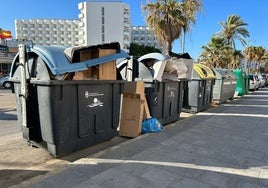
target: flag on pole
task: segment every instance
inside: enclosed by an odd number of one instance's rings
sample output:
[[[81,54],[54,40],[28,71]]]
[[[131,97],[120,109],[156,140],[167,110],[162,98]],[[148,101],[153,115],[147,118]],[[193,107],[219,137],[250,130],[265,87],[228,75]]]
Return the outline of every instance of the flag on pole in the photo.
[[[3,39],[12,38],[12,36],[11,31],[3,30],[0,28],[0,39]]]

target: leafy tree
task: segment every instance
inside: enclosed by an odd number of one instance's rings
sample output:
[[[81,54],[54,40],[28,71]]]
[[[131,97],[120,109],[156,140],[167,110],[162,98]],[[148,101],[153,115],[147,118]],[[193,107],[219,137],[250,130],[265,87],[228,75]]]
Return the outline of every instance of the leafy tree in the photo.
[[[151,46],[139,45],[135,43],[131,43],[130,45],[130,49],[129,54],[135,57],[139,57],[144,55],[148,53],[156,52],[161,53],[161,51],[160,50],[156,48]]]
[[[244,22],[240,16],[236,15],[230,15],[225,22],[219,22],[220,25],[222,29],[221,31],[216,33],[216,35],[225,39],[225,41],[226,45],[231,46],[235,49],[235,39],[238,39],[244,47],[247,44],[246,39],[246,38],[250,36],[248,31],[246,28],[246,27],[248,24]]]

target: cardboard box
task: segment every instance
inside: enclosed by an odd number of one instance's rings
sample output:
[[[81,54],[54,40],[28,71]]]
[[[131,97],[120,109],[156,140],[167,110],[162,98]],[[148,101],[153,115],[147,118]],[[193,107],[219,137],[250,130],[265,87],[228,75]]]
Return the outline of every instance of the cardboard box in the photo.
[[[145,95],[145,83],[141,81],[138,81],[134,82],[127,82],[124,86],[124,92],[122,93],[129,94],[139,94],[141,98],[144,102],[144,114],[143,119],[146,119],[151,118],[150,112],[147,101]]]
[[[141,135],[141,129],[144,111],[144,102],[139,94],[123,94],[123,100],[121,113],[119,134],[120,136],[131,137],[136,137],[140,135]]]
[[[145,120],[151,118],[150,112],[146,98],[145,97],[141,99],[145,100],[144,101],[144,107],[143,120]]]
[[[116,61],[113,61],[105,63],[95,66],[89,67],[90,71],[85,72],[90,75],[83,76],[86,78],[91,77],[92,79],[105,80],[116,80],[117,78],[116,71],[117,73],[116,65]],[[89,50],[80,52],[80,60],[81,62],[84,61],[91,59],[97,58],[116,53],[116,50],[114,49],[95,49],[97,50],[93,50],[89,51]]]
[[[73,80],[91,80],[95,78],[92,78],[92,73],[91,69],[88,69],[84,71],[75,72],[75,74],[73,78]]]
[[[122,93],[131,94],[138,94],[145,95],[145,83],[141,81],[138,81],[134,82],[126,82],[124,85],[124,92]]]

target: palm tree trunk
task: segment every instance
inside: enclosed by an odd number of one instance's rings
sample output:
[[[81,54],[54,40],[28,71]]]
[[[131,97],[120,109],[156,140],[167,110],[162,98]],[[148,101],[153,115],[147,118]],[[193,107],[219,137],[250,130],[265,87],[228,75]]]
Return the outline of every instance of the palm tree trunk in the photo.
[[[185,42],[186,34],[185,30],[183,30],[182,35],[183,35],[181,43],[181,48],[183,54],[185,51]]]

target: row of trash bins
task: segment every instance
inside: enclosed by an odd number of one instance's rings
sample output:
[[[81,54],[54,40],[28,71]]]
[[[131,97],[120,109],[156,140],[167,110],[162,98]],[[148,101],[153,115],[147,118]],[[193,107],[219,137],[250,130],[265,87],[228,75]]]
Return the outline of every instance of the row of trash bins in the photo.
[[[238,78],[232,71],[225,69],[213,69],[201,64],[195,64],[188,54],[177,54],[173,53],[169,56],[157,53],[146,54],[138,59],[133,59],[121,49],[119,43],[114,43],[69,48],[62,46],[41,46],[35,45],[31,46],[19,45],[19,52],[14,59],[11,68],[10,79],[13,83],[13,94],[15,92],[18,117],[18,124],[22,131],[23,137],[29,144],[45,148],[53,157],[58,157],[104,141],[109,140],[118,134],[118,130],[120,114],[121,96],[126,82],[141,81],[145,83],[145,92],[148,105],[152,117],[155,117],[164,125],[178,120],[182,111],[192,113],[196,113],[210,108],[211,102],[223,103],[234,96]],[[108,62],[118,61],[116,71],[116,78],[106,80],[88,79],[80,80],[74,79],[76,72],[87,71],[89,67],[99,66]],[[85,59],[81,54],[88,54],[93,51],[97,51],[99,55]],[[100,56],[100,50],[113,50],[111,54]]]

